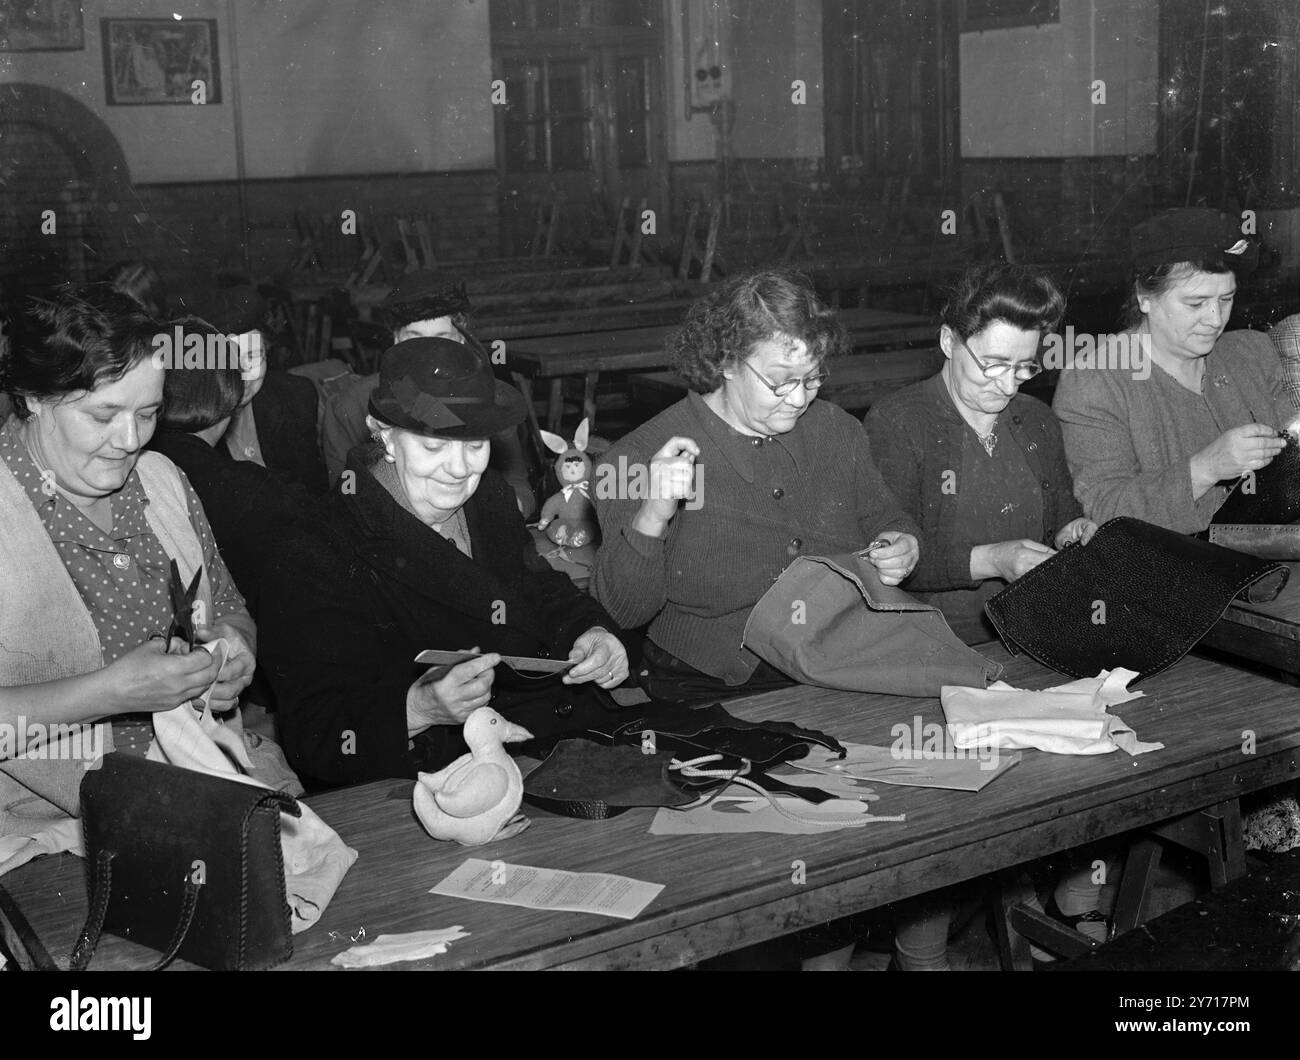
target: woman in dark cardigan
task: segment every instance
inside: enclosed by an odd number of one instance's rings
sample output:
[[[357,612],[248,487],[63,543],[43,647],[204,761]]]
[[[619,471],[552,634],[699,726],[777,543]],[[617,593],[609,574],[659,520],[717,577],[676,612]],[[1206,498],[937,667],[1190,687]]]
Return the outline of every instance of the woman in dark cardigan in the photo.
[[[996,264],[976,266],[965,272],[943,313],[939,344],[947,360],[939,374],[876,402],[864,420],[882,477],[898,501],[921,526],[926,548],[904,588],[940,609],[955,632],[970,644],[997,639],[982,607],[989,598],[1069,542],[1089,540],[1096,529],[1074,497],[1059,426],[1050,409],[1035,398],[1018,393],[1021,383],[1042,371],[1037,357],[1042,336],[1056,328],[1065,303],[1047,273],[1030,266]]]
[[[370,406],[375,443],[355,449],[318,525],[279,547],[269,565],[262,609],[262,662],[272,677],[286,752],[304,776],[329,784],[355,783],[437,769],[465,751],[459,724],[476,708],[490,705],[540,738],[579,727],[583,712],[602,709],[584,690],[566,689],[555,679],[539,682],[495,674],[501,655],[544,656],[574,661],[562,684],[613,687],[628,676],[627,654],[604,610],[538,557],[508,484],[488,467],[491,437],[524,419],[524,400],[467,347],[446,339],[417,337],[387,350]],[[413,660],[429,648],[487,652],[469,661],[428,670]]]
[[[1087,542],[1097,530],[1075,500],[1059,427],[1050,409],[1035,398],[1017,393],[1021,383],[1041,372],[1038,353],[1043,336],[1057,327],[1065,302],[1047,273],[1029,266],[995,264],[974,266],[963,275],[943,312],[939,343],[947,361],[939,374],[877,402],[864,420],[884,480],[904,508],[921,526],[926,548],[905,589],[940,609],[955,632],[971,644],[997,638],[982,609],[986,600],[1071,541]],[[961,892],[948,889],[901,906],[896,921],[896,961],[906,970],[945,968],[949,925]],[[1104,933],[1105,921],[1096,911],[1099,889],[1088,867],[1063,875],[1055,891],[1053,912],[1094,938]]]

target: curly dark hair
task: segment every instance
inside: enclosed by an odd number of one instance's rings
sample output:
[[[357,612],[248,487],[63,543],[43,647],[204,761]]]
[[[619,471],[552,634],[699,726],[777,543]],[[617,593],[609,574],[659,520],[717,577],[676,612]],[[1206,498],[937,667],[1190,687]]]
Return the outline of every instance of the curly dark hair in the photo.
[[[669,339],[668,348],[676,369],[693,391],[703,394],[714,392],[724,383],[723,369],[737,365],[749,355],[755,344],[782,334],[805,342],[811,357],[820,362],[849,348],[847,333],[835,314],[820,302],[806,277],[787,270],[767,268],[741,273],[690,306],[683,324]]]
[[[158,325],[134,299],[105,283],[60,286],[49,299],[33,297],[5,324],[9,341],[0,361],[0,390],[11,396],[16,417],[26,420],[30,415],[27,398],[44,399],[88,391],[105,382],[116,381],[151,354]]]
[[[1048,273],[1037,266],[1003,263],[985,263],[969,267],[955,283],[940,318],[963,342],[992,323],[1001,321],[1022,330],[1049,333],[1058,327],[1065,308],[1065,299]]]

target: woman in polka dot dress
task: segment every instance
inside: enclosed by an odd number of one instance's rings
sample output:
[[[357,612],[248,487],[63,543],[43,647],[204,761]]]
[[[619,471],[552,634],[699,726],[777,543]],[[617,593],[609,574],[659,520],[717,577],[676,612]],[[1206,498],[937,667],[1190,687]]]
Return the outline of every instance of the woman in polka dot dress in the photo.
[[[0,353],[0,387],[13,401],[15,414],[0,429],[0,835],[32,830],[32,821],[77,812],[77,785],[84,763],[71,761],[70,728],[59,741],[49,726],[111,721],[111,744],[98,729],[98,747],[144,755],[152,734],[149,716],[199,696],[212,686],[211,705],[218,712],[234,709],[254,670],[256,630],[216,548],[204,511],[184,475],[164,457],[144,452],[162,405],[164,372],[152,356],[157,325],[139,307],[104,284],[62,289],[52,300],[35,300],[6,327],[10,345]],[[219,671],[209,654],[150,638],[171,622],[170,563],[174,558],[184,571],[204,570],[195,616],[200,640],[226,638],[233,648]]]

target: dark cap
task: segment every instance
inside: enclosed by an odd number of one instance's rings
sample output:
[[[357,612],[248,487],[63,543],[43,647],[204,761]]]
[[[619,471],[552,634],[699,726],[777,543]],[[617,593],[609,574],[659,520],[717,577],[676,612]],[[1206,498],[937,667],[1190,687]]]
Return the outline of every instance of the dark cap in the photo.
[[[1200,263],[1245,274],[1253,271],[1258,261],[1258,245],[1242,235],[1240,219],[1219,211],[1201,208],[1179,208],[1162,212],[1138,224],[1131,232],[1131,247],[1134,267],[1141,269],[1183,262]]]
[[[417,321],[468,313],[471,307],[464,283],[450,280],[446,275],[429,270],[419,270],[402,277],[379,305],[378,310],[384,324],[394,330]]]
[[[261,329],[265,323],[267,303],[256,287],[246,284],[226,287],[206,287],[184,295],[179,299],[181,313],[200,317],[224,335],[238,335]]]
[[[411,338],[392,346],[381,355],[379,381],[369,400],[370,413],[384,423],[425,435],[451,439],[485,439],[517,425],[527,417],[525,398],[511,385],[496,380],[488,363],[469,346],[444,338]]]

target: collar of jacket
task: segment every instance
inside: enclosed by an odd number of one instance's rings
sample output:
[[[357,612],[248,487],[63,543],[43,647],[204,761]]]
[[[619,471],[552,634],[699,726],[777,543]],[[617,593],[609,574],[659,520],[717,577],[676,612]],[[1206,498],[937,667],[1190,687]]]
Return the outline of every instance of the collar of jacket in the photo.
[[[734,429],[710,408],[701,395],[692,391],[687,395],[692,413],[710,439],[744,481],[753,484],[756,478],[754,439]],[[772,436],[762,441],[762,445],[780,444],[790,455],[801,475],[806,472],[807,455],[805,418],[814,411],[811,404],[791,431],[783,435]]]
[[[1037,479],[1043,480],[1043,446],[1031,442],[1027,444],[1025,435],[1031,431],[1031,426],[1024,414],[1027,399],[1017,392],[1000,415],[995,430],[1005,429],[1024,453],[1027,461]],[[936,373],[924,383],[927,395],[932,399],[936,410],[944,420],[961,425],[964,429],[970,427],[957,410],[953,399],[940,373]]]
[[[474,555],[467,557],[452,543],[402,507],[368,469],[380,450],[372,443],[352,449],[345,471],[355,473],[355,491],[343,493],[338,499],[346,513],[353,548],[362,561],[413,592],[469,616],[488,621],[495,602],[515,595],[506,588],[500,566],[503,549],[509,546],[491,526],[478,491],[463,506]],[[544,641],[546,632],[526,607],[509,606],[510,624]]]

